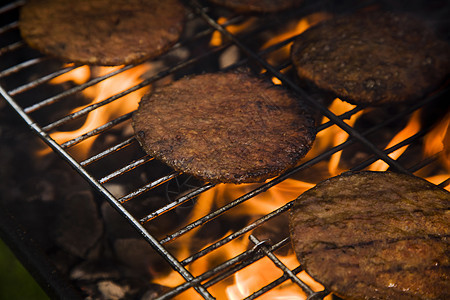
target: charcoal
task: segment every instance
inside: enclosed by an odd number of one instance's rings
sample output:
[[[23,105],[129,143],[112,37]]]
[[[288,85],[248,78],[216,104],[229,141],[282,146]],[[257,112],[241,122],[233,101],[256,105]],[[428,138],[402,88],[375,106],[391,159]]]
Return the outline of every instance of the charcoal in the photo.
[[[88,191],[83,191],[71,194],[63,201],[61,211],[55,222],[54,233],[56,243],[71,253],[81,257],[85,257],[98,241],[103,232],[103,224],[99,217],[97,207],[93,198],[92,192]]]

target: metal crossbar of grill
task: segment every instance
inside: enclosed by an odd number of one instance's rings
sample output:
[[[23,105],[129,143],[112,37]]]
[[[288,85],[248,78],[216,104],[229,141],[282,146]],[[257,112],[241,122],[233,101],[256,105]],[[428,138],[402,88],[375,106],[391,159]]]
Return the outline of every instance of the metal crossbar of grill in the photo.
[[[61,92],[37,100],[33,98],[33,92],[60,76],[81,66],[60,64],[56,69],[44,69],[43,73],[31,80],[27,76],[28,71],[46,63],[52,59],[44,56],[30,57],[0,71],[0,94],[40,138],[44,141],[70,165],[123,216],[158,253],[186,280],[157,299],[168,299],[192,288],[205,299],[214,299],[209,289],[220,282],[263,258],[267,258],[284,274],[249,295],[247,299],[253,299],[289,281],[301,288],[310,299],[321,299],[329,293],[325,290],[316,292],[296,275],[302,271],[302,267],[289,268],[277,258],[276,251],[289,244],[289,236],[273,243],[267,240],[260,240],[252,231],[288,211],[295,199],[290,199],[276,209],[244,225],[185,258],[179,259],[169,251],[166,245],[214,220],[273,188],[290,178],[328,159],[338,152],[360,144],[370,155],[367,159],[349,167],[351,171],[363,170],[376,161],[381,160],[388,164],[392,170],[411,174],[435,162],[439,154],[427,157],[411,166],[406,166],[390,156],[393,151],[418,142],[431,128],[425,128],[387,149],[381,148],[370,140],[370,136],[397,122],[407,119],[412,113],[437,101],[448,94],[447,90],[440,91],[417,102],[384,119],[373,126],[362,131],[345,122],[366,108],[357,106],[341,114],[336,114],[298,85],[289,73],[292,66],[288,60],[277,64],[269,63],[267,57],[293,41],[295,36],[286,38],[262,50],[251,43],[253,37],[279,25],[280,19],[261,20],[242,33],[235,33],[228,29],[231,25],[242,24],[252,16],[232,15],[224,22],[219,23],[214,9],[203,7],[198,1],[189,1],[191,12],[187,22],[202,22],[201,30],[183,39],[170,50],[172,52],[204,43],[215,32],[219,32],[224,40],[220,46],[207,45],[203,52],[170,63],[126,90],[58,117],[54,120],[43,118],[38,114],[43,110],[48,110],[87,89],[136,67],[132,65],[124,66],[101,76],[93,77],[83,83],[66,88]],[[266,76],[277,78],[284,86],[298,95],[329,121],[317,126],[317,132],[320,133],[335,125],[349,135],[347,139],[305,160],[299,165],[285,173],[262,184],[256,185],[249,191],[159,239],[145,228],[146,224],[197,198],[217,185],[209,183],[199,183],[182,192],[165,205],[137,216],[129,212],[124,205],[128,201],[133,201],[158,187],[178,181],[184,174],[171,170],[164,175],[150,180],[119,197],[108,190],[108,183],[118,180],[139,169],[151,169],[154,159],[141,151],[139,155],[122,157],[120,164],[105,174],[99,175],[90,168],[100,169],[109,157],[138,146],[136,139],[131,135],[88,157],[77,159],[70,152],[72,148],[86,140],[103,135],[124,124],[128,126],[133,112],[126,113],[65,142],[59,142],[52,138],[52,133],[72,122],[87,117],[90,113],[139,90],[171,76],[177,77],[193,68],[203,66],[204,60],[215,59],[233,46],[244,56],[232,64],[220,70],[228,70],[245,66]],[[189,265],[214,251],[247,235],[253,246],[234,257],[212,267],[201,274],[193,275],[189,270]],[[18,38],[0,47],[0,62],[5,57],[28,48],[18,34],[18,21],[13,21],[0,28],[0,37],[7,34]],[[317,5],[310,5],[297,11],[288,12],[285,17],[298,19],[322,9]],[[16,11],[24,2],[19,1],[0,8],[0,16]],[[11,84],[8,79],[19,75],[22,81]],[[441,185],[448,185],[448,178]]]

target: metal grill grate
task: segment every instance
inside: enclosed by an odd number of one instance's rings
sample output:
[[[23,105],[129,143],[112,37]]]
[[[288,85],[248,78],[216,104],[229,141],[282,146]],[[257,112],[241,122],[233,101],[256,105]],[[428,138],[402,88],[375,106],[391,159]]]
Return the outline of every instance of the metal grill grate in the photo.
[[[0,72],[0,92],[4,98],[30,127],[37,134],[103,196],[183,278],[184,282],[157,299],[167,299],[192,288],[205,299],[214,299],[210,288],[243,269],[267,257],[283,273],[280,277],[253,292],[247,299],[253,299],[288,281],[299,286],[310,299],[321,299],[328,294],[327,290],[316,292],[310,286],[296,275],[302,271],[302,267],[288,268],[279,258],[276,251],[290,246],[287,234],[276,241],[258,238],[257,234],[250,234],[249,239],[253,245],[232,258],[218,264],[199,274],[193,275],[189,270],[189,265],[231,242],[239,239],[274,219],[282,216],[293,204],[292,197],[271,212],[237,227],[230,225],[229,233],[180,260],[166,245],[199,228],[207,231],[212,221],[263,194],[290,178],[306,178],[305,174],[314,172],[316,166],[328,161],[333,154],[357,146],[367,153],[365,158],[346,167],[345,170],[363,170],[377,160],[385,161],[392,170],[411,174],[427,168],[439,166],[438,154],[423,158],[415,153],[409,154],[413,159],[404,160],[391,158],[389,154],[406,145],[421,145],[423,137],[430,131],[431,126],[425,127],[416,133],[387,149],[373,137],[395,124],[404,124],[413,112],[440,104],[448,95],[448,89],[441,90],[409,106],[395,107],[392,112],[385,108],[376,108],[371,111],[384,113],[386,117],[366,129],[349,125],[344,121],[366,109],[362,107],[355,107],[337,116],[322,101],[297,85],[289,59],[273,64],[267,58],[296,37],[290,37],[262,50],[260,38],[287,23],[324,10],[329,7],[314,0],[299,9],[275,16],[262,17],[234,15],[225,10],[204,6],[194,0],[189,3],[190,12],[188,21],[194,33],[188,34],[166,54],[151,63],[159,66],[138,83],[121,92],[73,111],[64,107],[83,91],[122,73],[134,69],[136,65],[125,66],[100,76],[93,76],[84,83],[63,86],[63,90],[48,89],[51,80],[81,66],[66,65],[29,49],[21,39],[18,30],[17,11],[24,1],[18,1],[0,9],[0,15],[12,20],[0,28],[0,40],[7,41],[1,44],[0,59],[3,63]],[[134,186],[124,194],[118,195],[112,192],[108,184],[147,172],[151,173],[159,164],[141,150],[127,152],[127,148],[139,148],[131,132],[122,140],[112,142],[96,153],[80,158],[71,150],[76,146],[91,138],[105,136],[119,128],[129,128],[132,112],[126,113],[65,142],[57,142],[50,135],[61,128],[86,117],[90,113],[159,81],[213,68],[219,71],[218,61],[231,46],[240,54],[240,59],[221,70],[245,67],[268,78],[275,77],[286,87],[304,99],[324,117],[330,119],[316,128],[319,133],[335,125],[350,136],[341,143],[305,159],[299,166],[263,184],[254,185],[244,193],[210,212],[162,237],[157,233],[149,231],[147,224],[156,222],[173,210],[194,201],[199,196],[214,188],[214,184],[197,182],[184,174],[163,167],[164,174],[145,179],[140,186]],[[130,212],[126,206],[127,201],[138,201],[153,191],[162,187],[166,189],[168,203],[137,215]],[[222,34],[223,43],[218,46],[209,46],[208,41],[215,30]],[[238,33],[229,30],[230,26],[243,24],[252,21],[248,28]],[[120,156],[112,169],[110,165],[111,157]],[[178,52],[188,49],[188,56],[176,56]],[[217,22],[222,13],[226,15],[226,22]],[[67,111],[64,115],[48,113],[61,110]],[[80,107],[83,103],[69,103],[69,107]],[[360,6],[368,6],[373,1],[361,2]],[[447,186],[450,179],[446,179],[440,186]]]

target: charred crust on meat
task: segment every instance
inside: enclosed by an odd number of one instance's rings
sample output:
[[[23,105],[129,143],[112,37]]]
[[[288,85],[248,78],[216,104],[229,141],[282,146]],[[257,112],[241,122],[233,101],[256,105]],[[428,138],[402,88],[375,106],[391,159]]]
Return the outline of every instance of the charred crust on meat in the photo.
[[[147,153],[163,161],[176,170],[191,174],[204,181],[216,183],[221,182],[235,183],[258,182],[274,177],[295,166],[311,147],[315,137],[315,125],[308,108],[301,101],[286,90],[249,73],[239,72],[204,74],[185,77],[167,86],[161,87],[143,97],[133,117],[133,125],[137,138]],[[139,135],[139,131],[145,131],[144,139]]]
[[[160,1],[156,0],[143,1],[135,0],[81,0],[77,1],[65,0],[29,0],[21,9],[19,19],[19,28],[24,41],[29,45],[45,54],[53,56],[65,61],[85,64],[110,66],[137,63],[144,60],[157,57],[169,49],[179,38],[184,28],[185,10],[184,6],[177,0]]]
[[[448,299],[450,295],[448,280],[450,276],[450,213],[450,193],[418,177],[390,172],[349,172],[323,181],[297,198],[292,206],[289,217],[291,239],[295,253],[307,272],[331,291],[346,299]]]
[[[439,38],[425,21],[415,16],[407,14],[397,14],[392,12],[372,11],[339,16],[319,24],[306,30],[295,40],[291,50],[291,58],[300,79],[312,82],[319,88],[353,104],[376,105],[395,102],[414,101],[437,88],[447,79],[450,71],[450,44]]]

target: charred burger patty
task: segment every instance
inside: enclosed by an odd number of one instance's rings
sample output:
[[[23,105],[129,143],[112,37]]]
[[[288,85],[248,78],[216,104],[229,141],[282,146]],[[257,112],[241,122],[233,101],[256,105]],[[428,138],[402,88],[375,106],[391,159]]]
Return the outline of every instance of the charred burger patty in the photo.
[[[160,55],[177,41],[182,32],[185,15],[184,7],[176,0],[159,1],[155,0],[142,1],[138,0],[118,0],[114,1],[104,0],[30,0],[21,8],[19,27],[24,40],[32,47],[44,53],[72,62],[96,65],[118,65],[134,63]]]
[[[291,58],[300,78],[313,83],[318,87],[354,104],[368,104],[372,105],[393,102],[398,102],[417,99],[435,88],[444,81],[450,71],[450,48],[449,44],[438,38],[424,21],[409,15],[398,15],[386,12],[367,12],[351,15],[344,15],[330,20],[311,28],[300,35],[293,44],[291,52]]]
[[[299,260],[309,274],[334,293],[346,299],[449,299],[450,295],[450,245],[449,241],[450,229],[450,193],[420,178],[407,175],[388,172],[367,172],[345,174],[323,181],[297,198],[290,214],[290,229],[293,246]]]
[[[246,73],[218,73],[186,77],[143,97],[137,110],[133,117],[133,124],[136,137],[147,153],[160,159],[173,168],[193,175],[208,182],[228,182],[232,183],[259,182],[277,175],[289,168],[295,166],[310,148],[315,137],[314,120],[296,98],[283,89]]]

